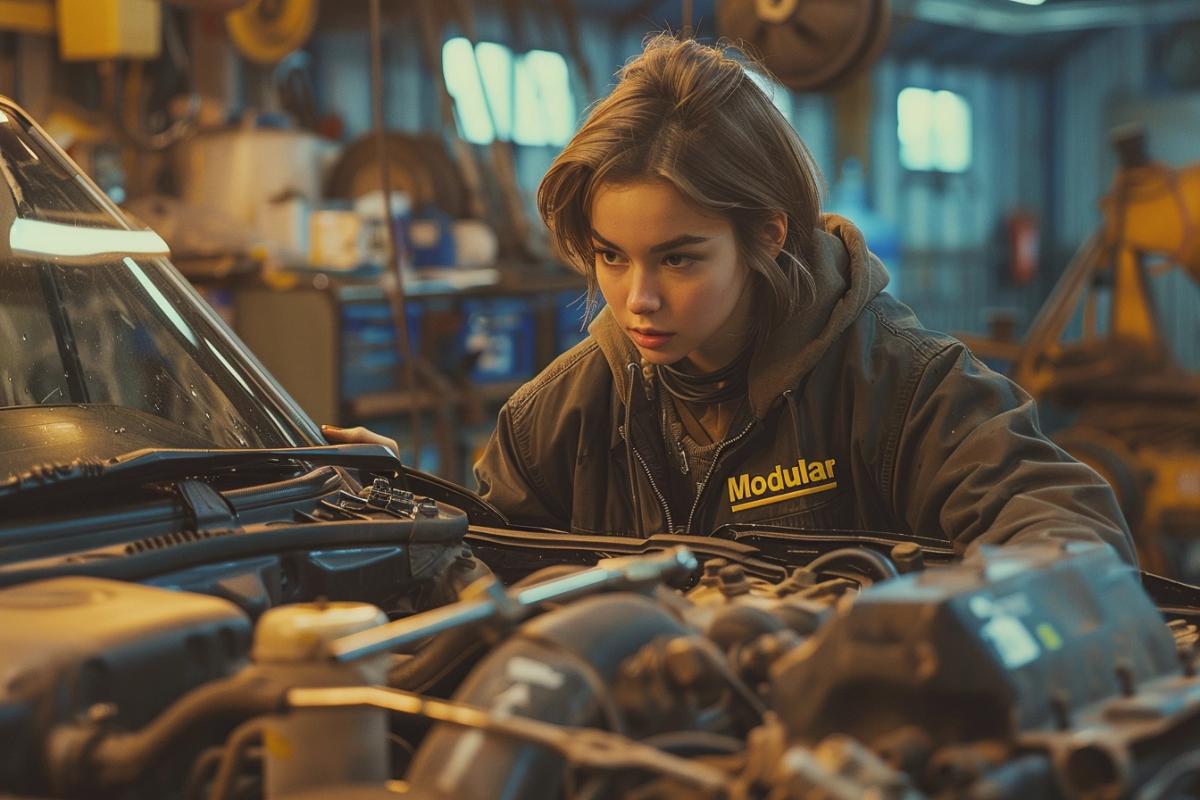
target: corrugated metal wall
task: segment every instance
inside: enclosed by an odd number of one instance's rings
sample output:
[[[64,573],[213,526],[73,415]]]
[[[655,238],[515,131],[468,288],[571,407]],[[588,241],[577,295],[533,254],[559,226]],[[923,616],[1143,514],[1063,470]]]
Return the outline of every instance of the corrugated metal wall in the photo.
[[[1053,277],[1044,273],[1030,286],[1016,287],[1006,276],[1007,253],[1000,227],[1006,213],[1018,207],[1044,214],[1047,200],[1047,85],[1037,74],[935,64],[916,60],[888,59],[882,60],[873,71],[873,105],[868,174],[870,203],[883,217],[900,227],[903,251],[899,261],[887,264],[894,276],[891,291],[915,309],[925,325],[935,330],[984,332],[989,314],[1001,311],[1014,314],[1022,324],[1031,320]],[[896,96],[906,86],[951,90],[966,97],[973,111],[974,163],[967,174],[942,176],[907,171],[899,161]],[[828,96],[793,94],[792,124],[808,145],[830,185],[838,178],[837,147],[832,100]]]
[[[370,48],[366,32],[362,30],[320,31],[309,44],[314,66],[314,94],[319,107],[324,111],[336,113],[342,117],[348,141],[367,132],[371,127]],[[428,81],[413,28],[390,30],[383,52],[386,78],[384,104],[388,128],[412,132],[437,129],[438,119],[435,95]]]
[[[1055,132],[1052,166],[1054,177],[1058,246],[1064,246],[1080,241],[1092,232],[1101,221],[1096,202],[1109,185],[1116,163],[1108,143],[1108,115],[1110,106],[1117,97],[1143,92],[1146,82],[1145,37],[1139,28],[1098,34],[1066,56],[1053,75],[1051,107]]]
[[[895,275],[894,292],[917,311],[927,327],[940,330],[982,332],[991,313],[1002,310],[1015,314],[1022,329],[1031,320],[1072,250],[1099,222],[1095,203],[1111,178],[1113,161],[1107,145],[1107,120],[1115,99],[1143,91],[1146,83],[1146,36],[1138,29],[1096,35],[1064,57],[1054,71],[1042,72],[938,64],[920,60],[885,58],[874,70],[869,187],[874,208],[902,228],[903,256],[889,267]],[[900,165],[896,129],[896,96],[908,85],[959,92],[972,107],[974,164],[964,176],[937,176],[909,172]],[[313,44],[318,102],[343,116],[350,136],[366,132],[370,123],[366,40],[363,31],[319,33]],[[437,128],[436,99],[420,61],[412,26],[398,26],[388,35],[388,125],[407,130]],[[1047,234],[1041,273],[1030,286],[1015,286],[1007,276],[1008,253],[1001,227],[1006,214],[1020,206],[1040,215]],[[1200,368],[1200,299],[1189,281],[1177,275],[1160,282],[1164,316],[1177,350],[1185,362]],[[836,141],[831,100],[827,96],[793,95],[792,121],[830,182],[837,177]],[[594,19],[584,25],[588,61],[600,84],[607,84],[616,68],[640,49],[641,31],[628,29],[617,31],[608,20]],[[553,148],[517,148],[519,180],[529,197],[554,155]],[[503,21],[486,15],[479,20],[481,37],[506,41]],[[532,29],[539,45],[562,50],[552,31]]]
[[[369,42],[365,29],[320,30],[309,43],[313,57],[314,95],[323,112],[337,113],[343,120],[347,140],[369,133],[372,124],[369,76]],[[423,64],[415,19],[408,15],[391,21],[384,32],[385,94],[384,102],[387,127],[404,131],[431,131],[441,129],[438,95]],[[607,93],[613,75],[626,58],[640,50],[640,36],[634,32],[615,30],[610,19],[591,19],[584,22],[583,50],[594,79],[593,91]],[[518,147],[513,149],[518,179],[531,208],[535,188],[558,151],[551,147]],[[562,30],[531,18],[526,26],[529,46],[566,52]],[[500,14],[478,8],[475,21],[481,41],[510,41],[504,20]],[[581,94],[577,101],[577,114],[583,114],[587,99]],[[486,152],[481,148],[481,160],[486,163]],[[576,92],[584,92],[577,79]]]
[[[1045,211],[1046,131],[1046,88],[1034,73],[1000,72],[977,67],[941,65],[915,60],[900,62],[885,60],[875,69],[871,175],[875,208],[902,227],[904,251],[899,267],[899,296],[915,309],[927,327],[949,331],[984,331],[989,313],[1006,309],[1027,323],[1045,291],[1045,276],[1028,286],[1016,287],[1007,276],[1007,250],[1001,226],[1006,213],[1021,207],[1042,215]],[[953,91],[965,97],[972,110],[973,164],[963,175],[937,175],[909,172],[899,162],[896,97],[907,86]]]
[[[1056,244],[1060,254],[1073,248],[1101,223],[1097,202],[1110,185],[1117,164],[1109,141],[1113,126],[1139,117],[1127,107],[1151,92],[1152,39],[1148,30],[1137,28],[1110,31],[1097,35],[1065,57],[1053,76],[1051,104],[1054,130],[1053,170],[1054,214],[1058,222]],[[1164,328],[1178,360],[1190,369],[1200,370],[1200,287],[1178,270],[1154,278],[1151,285]],[[1190,136],[1177,129],[1171,134],[1194,144],[1188,154],[1175,147],[1166,152],[1156,151],[1153,120],[1147,119],[1151,153],[1179,165],[1200,161],[1200,130],[1193,129]],[[1185,101],[1182,95],[1163,95],[1157,101],[1172,106]]]
[[[319,30],[308,44],[313,56],[314,91],[321,110],[338,113],[344,121],[347,138],[354,138],[370,130],[369,43],[367,32],[362,29]],[[410,14],[390,21],[386,27],[384,40],[385,80],[385,113],[389,127],[409,131],[438,129],[440,122],[437,106],[437,94],[422,61],[415,18]],[[581,24],[586,33],[581,42],[598,89],[605,89],[614,73],[625,59],[639,50],[640,36],[632,31],[617,31],[608,19],[590,19]],[[525,28],[529,46],[566,52],[561,29],[531,19]],[[501,15],[478,8],[475,20],[480,40],[507,42],[511,40]],[[584,103],[580,102],[576,110],[582,114]]]

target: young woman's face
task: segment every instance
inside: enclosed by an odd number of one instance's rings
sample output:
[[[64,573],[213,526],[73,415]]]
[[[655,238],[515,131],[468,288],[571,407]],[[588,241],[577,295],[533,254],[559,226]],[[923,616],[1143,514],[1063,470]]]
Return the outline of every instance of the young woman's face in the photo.
[[[743,347],[748,333],[751,298],[749,271],[740,258],[731,221],[699,212],[670,184],[659,179],[623,184],[600,185],[590,210],[598,287],[619,324],[644,358],[653,364],[671,364],[687,357],[699,371],[712,371],[726,365]]]

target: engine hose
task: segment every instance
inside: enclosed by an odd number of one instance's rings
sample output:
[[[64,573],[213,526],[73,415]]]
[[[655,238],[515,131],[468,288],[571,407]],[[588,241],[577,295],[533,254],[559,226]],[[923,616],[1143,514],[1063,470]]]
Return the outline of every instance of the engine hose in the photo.
[[[785,621],[771,611],[746,604],[738,604],[722,607],[713,617],[707,628],[706,637],[723,650],[728,651],[737,646],[745,644],[762,635],[776,633],[787,628]]]
[[[220,765],[213,780],[209,796],[211,800],[232,800],[236,782],[246,757],[252,745],[263,739],[264,719],[256,718],[243,723],[228,737]]]
[[[389,670],[387,684],[392,688],[424,693],[434,690],[437,684],[465,665],[477,659],[491,644],[474,626],[452,630],[437,636],[408,659],[394,666]],[[576,565],[559,564],[545,567],[530,574],[513,584],[513,589],[565,576],[587,568]]]
[[[746,743],[737,738],[704,731],[675,731],[655,735],[641,740],[642,743],[673,754],[688,757],[708,755],[734,755],[746,749]]]
[[[895,565],[889,558],[867,548],[843,548],[828,552],[816,558],[805,567],[814,574],[835,569],[840,566],[847,566],[859,573],[864,574],[874,582],[879,582],[899,576],[899,572]]]
[[[443,680],[463,665],[480,657],[490,644],[475,626],[447,631],[436,637],[409,658],[393,666],[388,672],[387,685],[392,688],[421,693],[432,691]]]
[[[341,476],[333,467],[322,467],[303,475],[263,486],[248,487],[229,490],[222,493],[226,500],[236,513],[242,513],[262,507],[271,506],[287,501],[299,500],[318,492],[327,493],[337,488],[341,481]]]
[[[219,767],[226,749],[222,746],[214,746],[206,749],[194,760],[184,785],[183,800],[206,800],[205,784],[215,775],[215,770]]]
[[[285,707],[286,688],[267,679],[251,668],[229,678],[202,686],[185,695],[141,730],[130,732],[77,725],[63,726],[52,732],[47,754],[47,770],[56,791],[70,795],[89,794],[88,790],[102,790],[128,784],[142,774],[201,722],[222,719],[241,720],[277,711]]]
[[[718,649],[716,645],[704,638],[697,638],[695,641],[700,653],[708,660],[713,669],[721,675],[734,693],[756,717],[761,722],[765,719],[769,710],[762,700],[737,674],[725,660],[725,654]]]
[[[616,593],[591,597],[545,614],[521,626],[516,635],[501,644],[476,667],[454,696],[454,700],[491,709],[494,713],[513,714],[561,725],[595,727],[606,725],[604,707],[614,708],[601,694],[611,685],[623,661],[657,638],[685,636],[690,632],[655,602],[641,595]],[[565,763],[558,754],[533,744],[438,724],[419,749],[405,780],[423,798],[498,798],[553,797],[561,791]]]

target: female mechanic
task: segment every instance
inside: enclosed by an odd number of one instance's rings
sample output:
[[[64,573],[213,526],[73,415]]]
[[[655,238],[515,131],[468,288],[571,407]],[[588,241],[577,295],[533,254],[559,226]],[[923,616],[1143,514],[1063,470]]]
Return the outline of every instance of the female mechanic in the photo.
[[[851,221],[819,213],[819,174],[803,142],[738,60],[717,48],[660,34],[623,68],[616,89],[598,104],[547,172],[538,191],[538,208],[559,248],[606,302],[585,339],[510,397],[475,471],[481,494],[516,523],[594,534],[707,533],[725,523],[765,523],[805,528],[898,531],[948,539],[961,553],[976,544],[1045,538],[1106,541],[1132,561],[1129,533],[1109,485],[1041,435],[1034,402],[1015,384],[987,369],[955,338],[924,330],[910,310],[883,291],[888,276]],[[392,442],[362,429],[325,428],[329,440]]]

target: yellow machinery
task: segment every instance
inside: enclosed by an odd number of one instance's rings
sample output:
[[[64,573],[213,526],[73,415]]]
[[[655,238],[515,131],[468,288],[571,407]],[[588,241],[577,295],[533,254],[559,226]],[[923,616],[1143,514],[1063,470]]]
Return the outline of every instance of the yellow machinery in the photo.
[[[60,57],[65,61],[90,61],[114,58],[153,59],[158,57],[161,47],[161,3],[157,0],[56,0],[58,23]]]
[[[1144,569],[1190,580],[1200,576],[1200,375],[1183,370],[1174,360],[1162,335],[1147,281],[1164,269],[1179,268],[1200,284],[1200,162],[1178,170],[1148,160],[1141,131],[1125,131],[1114,140],[1121,162],[1109,193],[1102,199],[1103,225],[1079,250],[1030,328],[1027,339],[1015,353],[1012,377],[1039,399],[1079,412],[1074,424],[1052,436],[1061,446],[1102,473],[1115,489],[1132,529]],[[1063,340],[1072,322],[1081,319],[1082,333],[1079,339]]]
[[[111,59],[147,60],[159,57],[162,43],[162,0],[0,0],[0,30],[46,35],[58,33],[59,57],[65,61],[101,61]],[[319,0],[165,0],[171,4],[197,11],[225,14],[230,40],[248,60],[272,65],[303,45],[315,27]]]

